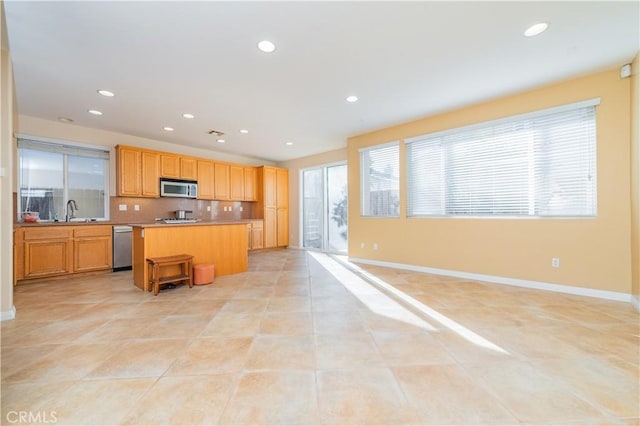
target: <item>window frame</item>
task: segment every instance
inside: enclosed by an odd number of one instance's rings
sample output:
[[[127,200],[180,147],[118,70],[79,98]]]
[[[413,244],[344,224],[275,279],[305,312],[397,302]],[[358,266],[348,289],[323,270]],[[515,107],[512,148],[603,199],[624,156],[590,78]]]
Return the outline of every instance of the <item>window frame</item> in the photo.
[[[62,192],[63,204],[62,209],[64,209],[69,199],[69,182],[68,175],[69,169],[68,158],[71,154],[82,158],[84,152],[86,158],[98,158],[104,160],[103,193],[103,199],[104,209],[103,216],[76,217],[69,222],[84,222],[88,221],[103,222],[110,220],[110,184],[111,162],[111,148],[99,145],[85,144],[77,142],[32,136],[21,134],[16,134],[17,172],[17,200],[16,213],[18,222],[22,222],[22,204],[21,200],[22,178],[22,170],[20,166],[20,150],[26,149],[44,152],[58,152],[63,154],[62,172],[63,184]],[[54,219],[42,220],[38,222],[53,223]],[[64,214],[58,218],[58,222],[65,222]],[[82,213],[81,205],[78,212]]]
[[[401,167],[400,162],[400,140],[370,146],[359,149],[359,168],[360,202],[360,217],[367,218],[400,218],[400,207],[401,203],[400,196]],[[397,211],[393,214],[370,214],[372,213],[364,210],[370,205],[370,189],[369,180],[365,181],[363,158],[363,154],[373,151],[391,148],[393,147],[397,148],[397,198],[398,202]],[[370,175],[367,176],[370,180]]]

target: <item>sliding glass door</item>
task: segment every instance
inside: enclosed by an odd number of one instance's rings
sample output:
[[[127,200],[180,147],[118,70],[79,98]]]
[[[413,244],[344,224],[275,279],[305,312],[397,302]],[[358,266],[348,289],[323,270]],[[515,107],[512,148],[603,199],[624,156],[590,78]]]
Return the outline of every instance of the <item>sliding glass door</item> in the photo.
[[[347,164],[341,164],[302,170],[302,215],[303,219],[302,224],[303,247],[333,252],[346,253],[347,249]]]

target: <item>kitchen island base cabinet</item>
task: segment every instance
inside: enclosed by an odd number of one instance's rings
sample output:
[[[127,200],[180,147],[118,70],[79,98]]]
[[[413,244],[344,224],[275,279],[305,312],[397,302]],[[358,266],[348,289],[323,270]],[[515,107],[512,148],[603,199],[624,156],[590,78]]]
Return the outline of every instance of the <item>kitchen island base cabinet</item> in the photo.
[[[142,290],[147,291],[151,290],[149,273],[146,266],[146,259],[156,257],[172,256],[178,254],[188,254],[193,256],[193,263],[214,264],[217,276],[248,271],[248,265],[247,222],[231,223],[201,224],[163,224],[133,225],[133,274],[134,284]]]

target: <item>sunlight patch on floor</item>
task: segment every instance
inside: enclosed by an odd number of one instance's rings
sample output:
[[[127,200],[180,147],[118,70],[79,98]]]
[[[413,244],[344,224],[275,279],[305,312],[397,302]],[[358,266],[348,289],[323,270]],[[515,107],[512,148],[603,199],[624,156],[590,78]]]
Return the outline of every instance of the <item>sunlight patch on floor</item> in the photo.
[[[385,281],[370,273],[353,263],[349,262],[346,256],[337,256],[331,256],[336,259],[333,262],[343,268],[342,276],[348,281],[351,279],[349,275],[356,277],[363,283],[370,286],[364,279],[358,277],[359,274],[391,294],[425,315],[449,329],[455,332],[468,341],[484,348],[505,354],[510,354],[506,350],[491,342],[481,336],[433,309],[392,286]],[[334,265],[332,269],[338,269]],[[335,277],[339,279],[344,283],[341,278]],[[327,268],[332,274],[331,269]],[[318,260],[316,256],[313,257]],[[322,255],[328,257],[327,255]]]
[[[307,252],[323,267],[335,277],[352,294],[371,311],[379,315],[384,316],[393,320],[406,323],[428,331],[437,331],[434,327],[405,308],[379,290],[326,254],[318,252],[312,252]]]

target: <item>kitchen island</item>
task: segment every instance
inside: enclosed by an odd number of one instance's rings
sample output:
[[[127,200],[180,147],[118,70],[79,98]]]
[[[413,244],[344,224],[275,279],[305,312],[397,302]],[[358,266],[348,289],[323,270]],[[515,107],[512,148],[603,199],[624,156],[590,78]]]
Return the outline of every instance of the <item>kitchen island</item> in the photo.
[[[181,254],[188,254],[193,256],[193,263],[207,263],[215,265],[215,276],[244,272],[248,270],[247,221],[219,221],[173,224],[160,223],[140,224],[130,224],[133,228],[133,279],[136,286],[145,291],[150,291],[149,274],[146,263],[146,258],[169,256]]]

